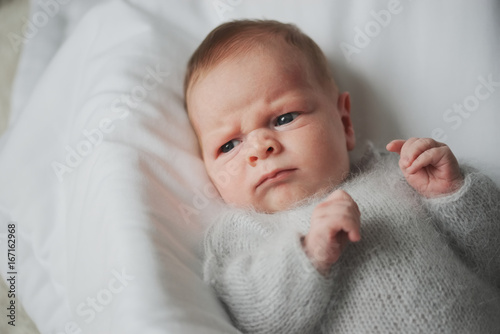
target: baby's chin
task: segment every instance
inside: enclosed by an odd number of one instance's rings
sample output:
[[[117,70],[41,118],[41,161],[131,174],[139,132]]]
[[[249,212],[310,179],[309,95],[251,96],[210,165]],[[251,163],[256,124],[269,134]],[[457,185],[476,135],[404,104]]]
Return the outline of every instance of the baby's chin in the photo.
[[[305,192],[304,191],[298,192],[292,192],[285,194],[279,194],[282,196],[272,196],[268,197],[263,200],[253,204],[252,208],[258,212],[266,213],[270,214],[283,211],[289,210],[306,204],[318,198],[322,198],[327,191],[327,189],[319,189],[315,191]]]
[[[244,200],[231,198],[223,198],[224,202],[232,207],[244,209],[253,210],[260,213],[265,213],[270,214],[290,209],[296,206],[300,202],[301,202],[308,197],[307,195],[297,196],[291,196],[289,194],[285,196],[268,196],[262,199],[247,200],[249,199]]]
[[[272,188],[264,194],[260,196],[251,195],[238,197],[230,196],[225,197],[221,194],[224,201],[234,207],[245,209],[255,210],[256,212],[272,214],[277,212],[289,210],[319,200],[334,189],[334,185],[327,182],[323,182],[320,184],[287,184]]]
[[[275,203],[272,201],[268,201],[270,202],[262,203],[258,203],[253,205],[252,207],[255,211],[263,213],[271,214],[274,213],[288,210],[292,208],[296,205],[297,201],[283,202],[279,202]]]

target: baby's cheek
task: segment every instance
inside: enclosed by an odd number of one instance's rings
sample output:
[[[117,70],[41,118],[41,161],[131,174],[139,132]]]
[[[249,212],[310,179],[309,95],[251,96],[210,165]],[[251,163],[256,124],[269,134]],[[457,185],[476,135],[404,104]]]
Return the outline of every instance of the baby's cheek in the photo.
[[[327,190],[339,185],[349,174],[349,163],[348,158],[342,159],[344,158],[338,157],[335,160],[333,154],[331,159],[324,158],[322,162],[318,161],[316,168],[316,172],[314,178],[314,183],[310,182],[317,187],[317,192]]]
[[[226,183],[221,183],[216,187],[224,202],[240,207],[251,205],[253,203],[248,203],[249,201],[248,196],[244,192],[243,187],[239,186],[236,186],[236,184]]]

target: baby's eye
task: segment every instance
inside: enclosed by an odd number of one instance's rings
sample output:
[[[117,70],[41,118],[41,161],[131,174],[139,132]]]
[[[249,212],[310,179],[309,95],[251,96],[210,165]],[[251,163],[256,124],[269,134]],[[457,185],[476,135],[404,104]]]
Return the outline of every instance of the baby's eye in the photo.
[[[228,153],[229,152],[235,147],[241,143],[241,141],[239,140],[234,139],[226,143],[220,147],[220,152],[224,153]]]
[[[300,114],[297,112],[290,112],[292,113],[288,113],[278,116],[275,123],[275,126],[280,126],[291,122]]]

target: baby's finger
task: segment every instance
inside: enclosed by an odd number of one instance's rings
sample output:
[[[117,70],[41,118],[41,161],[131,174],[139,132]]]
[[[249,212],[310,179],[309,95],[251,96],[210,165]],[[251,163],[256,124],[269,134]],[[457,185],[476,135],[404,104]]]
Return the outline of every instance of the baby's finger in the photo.
[[[341,189],[339,189],[335,191],[328,197],[328,200],[332,201],[337,204],[341,204],[342,203],[345,207],[349,207],[353,209],[354,209],[354,213],[359,216],[361,214],[359,208],[357,204],[354,200],[348,193]]]
[[[355,218],[356,219],[350,219],[347,221],[343,221],[343,225],[341,227],[335,228],[329,231],[330,234],[331,244],[345,245],[349,241],[353,242],[357,242],[361,239],[360,230],[360,226],[359,219]]]
[[[437,167],[440,161],[445,157],[448,152],[448,146],[438,146],[440,147],[435,147],[427,150],[420,154],[406,170],[407,173],[412,174],[416,173],[421,169],[427,166],[431,165]]]
[[[407,140],[403,140],[399,139],[397,140],[393,140],[386,145],[386,149],[391,152],[400,153],[401,149],[406,141]]]
[[[405,169],[412,165],[416,158],[426,151],[432,148],[437,147],[443,146],[444,144],[436,141],[430,138],[409,138],[403,146],[401,150],[400,166]]]
[[[361,240],[361,235],[359,227],[359,224],[358,227],[348,232],[348,237],[351,242],[357,242]]]
[[[361,238],[360,227],[361,229],[361,214],[360,214],[358,206],[356,204],[355,212],[352,213],[351,219],[349,224],[348,225],[348,231],[346,231],[348,234],[349,240],[352,242],[356,242],[360,240]]]
[[[336,189],[338,190],[333,191],[326,199],[325,201],[332,200],[352,200],[352,197],[345,191],[341,189]]]
[[[360,216],[359,212],[357,208],[353,208],[350,212],[344,215],[342,220],[342,224],[340,228],[341,231],[345,232],[347,239],[352,242],[356,242],[361,239],[360,228]]]

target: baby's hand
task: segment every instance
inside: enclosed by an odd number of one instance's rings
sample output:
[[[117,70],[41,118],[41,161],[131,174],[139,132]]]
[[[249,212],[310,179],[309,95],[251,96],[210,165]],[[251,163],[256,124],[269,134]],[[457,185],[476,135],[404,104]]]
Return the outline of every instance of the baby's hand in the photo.
[[[386,147],[389,151],[398,153],[400,156],[399,165],[408,183],[417,191],[422,195],[429,198],[451,193],[459,189],[463,183],[463,175],[461,174],[457,160],[447,145],[436,141],[430,138],[411,138],[407,140],[392,140]]]
[[[321,203],[317,205],[312,214],[310,230],[303,240],[303,246],[307,255],[319,272],[326,276],[330,269],[332,264],[336,262],[339,258],[348,241],[355,242],[360,241],[360,212],[358,206],[350,196],[344,191],[340,190],[336,190]]]

